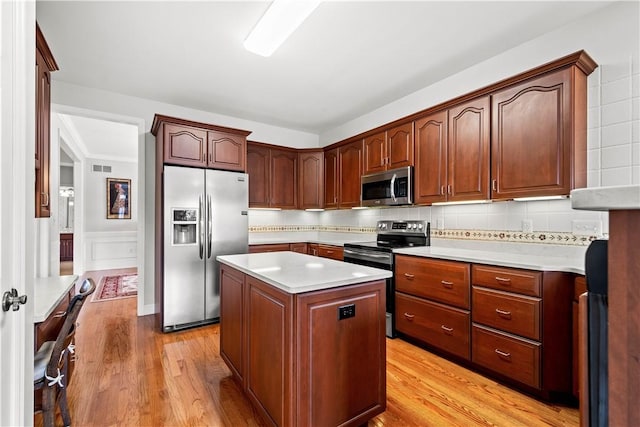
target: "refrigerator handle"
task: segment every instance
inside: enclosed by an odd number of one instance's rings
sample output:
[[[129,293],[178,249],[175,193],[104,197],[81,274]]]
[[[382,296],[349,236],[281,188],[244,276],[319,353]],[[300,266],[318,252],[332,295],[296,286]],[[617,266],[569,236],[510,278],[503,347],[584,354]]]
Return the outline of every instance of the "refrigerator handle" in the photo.
[[[203,242],[204,234],[204,217],[203,204],[202,195],[200,195],[199,198],[199,211],[200,219],[199,217],[200,226],[199,251],[199,255],[200,259],[203,259],[204,251],[204,240]]]
[[[208,231],[207,254],[207,259],[211,259],[212,247],[212,229],[213,225],[212,216],[212,211],[211,196],[207,194],[207,209]]]

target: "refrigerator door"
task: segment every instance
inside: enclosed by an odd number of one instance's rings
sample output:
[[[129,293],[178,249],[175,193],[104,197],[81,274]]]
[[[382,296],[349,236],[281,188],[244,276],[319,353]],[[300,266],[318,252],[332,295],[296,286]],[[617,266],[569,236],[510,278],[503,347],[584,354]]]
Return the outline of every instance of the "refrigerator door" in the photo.
[[[219,264],[216,260],[217,255],[224,255],[244,253],[248,253],[248,174],[213,170],[206,170],[206,176],[208,223],[209,227],[207,235],[206,253],[205,304],[205,319],[214,319],[220,317],[220,299]]]
[[[185,324],[204,320],[204,311],[205,253],[203,246],[204,224],[205,175],[204,170],[170,166],[164,166],[164,243],[163,312],[163,330],[170,330]]]

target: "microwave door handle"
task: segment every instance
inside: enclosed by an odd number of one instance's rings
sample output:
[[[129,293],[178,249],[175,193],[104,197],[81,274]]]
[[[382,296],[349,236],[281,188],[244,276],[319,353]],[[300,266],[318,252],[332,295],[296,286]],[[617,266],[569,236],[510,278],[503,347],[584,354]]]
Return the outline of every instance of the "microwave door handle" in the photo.
[[[397,177],[395,173],[394,173],[391,179],[391,196],[394,202],[398,202],[397,201],[395,193],[395,185],[396,179]]]

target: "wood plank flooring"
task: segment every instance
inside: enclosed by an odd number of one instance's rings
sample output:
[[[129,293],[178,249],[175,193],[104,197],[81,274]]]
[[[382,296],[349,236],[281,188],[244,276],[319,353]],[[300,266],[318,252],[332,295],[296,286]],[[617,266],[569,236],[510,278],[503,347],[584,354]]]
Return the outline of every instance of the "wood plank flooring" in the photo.
[[[68,390],[73,426],[265,426],[231,377],[230,372],[219,356],[219,325],[212,325],[175,333],[163,334],[154,329],[153,316],[136,317],[136,297],[112,301],[88,302],[80,314],[76,345],[78,358],[75,372]],[[578,409],[538,401],[399,339],[387,339],[387,411],[369,422],[367,426],[578,426]],[[36,426],[42,426],[42,415],[36,414],[33,421]],[[90,272],[95,278],[111,272]],[[58,414],[57,425],[62,425],[62,419]]]

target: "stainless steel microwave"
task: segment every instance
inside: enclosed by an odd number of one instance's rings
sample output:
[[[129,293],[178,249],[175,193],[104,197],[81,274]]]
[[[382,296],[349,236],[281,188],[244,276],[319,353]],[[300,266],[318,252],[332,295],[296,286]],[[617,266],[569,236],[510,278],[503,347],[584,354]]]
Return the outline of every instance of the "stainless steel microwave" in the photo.
[[[375,206],[387,206],[406,205],[413,204],[413,168],[410,166],[362,176],[361,181],[361,205],[370,207]]]

